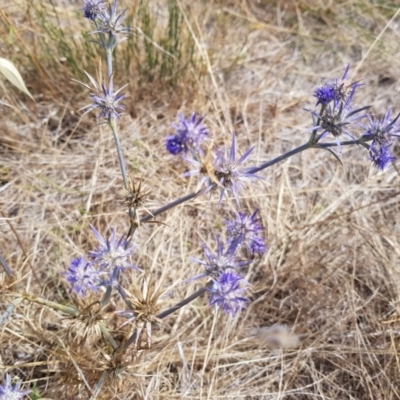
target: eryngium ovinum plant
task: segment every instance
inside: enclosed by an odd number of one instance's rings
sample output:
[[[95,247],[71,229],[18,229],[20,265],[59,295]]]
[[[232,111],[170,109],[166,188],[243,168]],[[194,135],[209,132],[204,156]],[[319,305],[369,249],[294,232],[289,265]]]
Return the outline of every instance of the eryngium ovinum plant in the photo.
[[[124,25],[124,11],[120,12],[116,0],[111,5],[101,0],[84,0],[83,13],[93,26],[92,35],[97,36],[96,42],[106,55],[106,78],[99,83],[87,73],[89,84],[83,83],[91,92],[91,102],[85,107],[86,112],[97,111],[97,122],[108,125],[113,136],[125,189],[127,193],[126,202],[130,223],[130,230],[120,237],[114,229],[106,238],[92,226],[92,231],[99,244],[86,256],[73,258],[63,275],[77,297],[76,307],[58,306],[60,310],[72,315],[76,329],[83,329],[85,340],[90,337],[89,332],[101,334],[109,343],[112,352],[108,356],[108,366],[93,390],[92,399],[97,396],[108,376],[122,370],[129,349],[130,361],[138,351],[151,347],[151,336],[152,326],[204,294],[208,294],[208,304],[217,312],[222,312],[227,318],[237,316],[249,302],[249,290],[252,285],[243,278],[243,271],[255,258],[263,255],[267,250],[264,235],[264,228],[258,209],[243,211],[240,207],[240,196],[243,188],[262,179],[259,173],[271,166],[305,150],[313,148],[326,150],[341,163],[343,146],[357,146],[364,149],[374,167],[382,170],[395,161],[391,148],[400,131],[400,125],[396,123],[400,115],[392,116],[390,110],[380,119],[366,112],[371,106],[357,106],[354,99],[357,90],[363,85],[359,82],[352,82],[348,80],[349,66],[347,66],[342,77],[326,81],[313,92],[317,102],[314,110],[306,109],[311,118],[308,142],[258,166],[249,166],[253,147],[242,153],[238,151],[234,133],[229,144],[223,148],[214,147],[211,133],[204,122],[205,118],[194,113],[187,117],[179,114],[177,123],[173,125],[175,134],[166,138],[166,151],[188,163],[187,176],[198,176],[197,190],[141,217],[137,210],[143,205],[147,194],[141,187],[140,179],[136,182],[128,176],[118,135],[117,121],[124,108],[121,104],[123,87],[114,88],[113,53],[117,45],[133,32]],[[137,250],[132,240],[136,230],[159,215],[185,202],[206,194],[219,196],[218,208],[227,203],[228,194],[233,196],[234,209],[229,220],[225,221],[225,241],[216,233],[214,246],[202,245],[204,255],[202,259],[190,259],[199,265],[199,273],[195,276],[187,277],[186,282],[197,280],[204,286],[171,308],[163,310],[160,301],[163,290],[145,275],[141,268],[130,261],[133,253]],[[104,309],[119,296],[126,308],[114,312],[127,320],[121,326],[128,326],[128,332],[123,339],[113,337],[103,321]],[[137,271],[139,284],[134,283],[134,290],[130,294],[123,286],[121,277],[127,269]],[[0,400],[5,397],[1,394],[11,390],[16,398],[22,398],[27,392],[12,386],[9,376],[5,385],[0,387]],[[78,298],[97,295],[99,300],[80,310]],[[79,335],[71,328],[71,335],[75,340]],[[8,275],[12,273],[6,269],[6,264],[2,263]]]

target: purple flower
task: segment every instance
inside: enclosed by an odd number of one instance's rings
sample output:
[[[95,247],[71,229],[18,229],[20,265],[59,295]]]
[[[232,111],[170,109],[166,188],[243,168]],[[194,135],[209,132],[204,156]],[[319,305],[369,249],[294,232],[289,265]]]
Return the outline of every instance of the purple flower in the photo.
[[[393,143],[393,137],[399,137],[398,133],[400,132],[400,125],[396,123],[400,115],[399,114],[391,120],[391,109],[380,119],[376,119],[372,116],[368,115],[369,125],[359,124],[365,131],[362,137],[366,140],[372,140],[369,150],[370,158],[373,162],[374,166],[382,170],[391,162],[395,161],[395,158],[392,154],[390,148]]]
[[[116,38],[119,32],[120,33],[126,34],[131,32],[130,28],[123,26],[122,22],[125,17],[125,13],[127,9],[123,10],[120,14],[117,14],[117,0],[114,0],[112,4],[109,5],[109,10],[103,13],[98,25],[98,31],[95,32],[101,32],[106,34],[110,34],[114,37],[113,48],[117,42]]]
[[[90,96],[92,103],[82,108],[82,109],[86,109],[85,114],[98,108],[99,112],[97,116],[98,119],[103,118],[109,120],[112,115],[117,118],[121,115],[117,110],[124,110],[124,107],[118,103],[126,96],[118,93],[126,87],[126,85],[114,92],[109,82],[108,84],[104,83],[99,86],[92,76],[85,72],[95,89],[97,93],[91,93]],[[90,90],[93,90],[90,86],[83,83],[80,83],[84,86]]]
[[[132,268],[141,271],[139,267],[131,264],[128,260],[129,256],[135,248],[135,246],[130,247],[124,236],[123,236],[117,241],[115,229],[113,230],[110,239],[105,240],[95,228],[91,226],[93,232],[100,244],[95,251],[90,251],[88,255],[92,258],[92,262],[99,266],[102,273],[108,272],[112,281],[120,272],[127,268]]]
[[[186,161],[193,165],[193,169],[183,175],[188,176],[200,175],[197,191],[204,183],[206,186],[204,193],[217,186],[220,188],[220,193],[219,206],[227,190],[232,192],[238,205],[239,205],[239,198],[238,189],[245,186],[247,182],[252,182],[262,178],[252,172],[253,167],[243,167],[242,165],[247,160],[254,148],[249,149],[243,156],[236,160],[236,146],[235,135],[232,133],[232,144],[229,152],[227,149],[221,150],[216,149],[216,155],[208,152],[204,158],[199,161],[195,158],[185,157]]]
[[[167,137],[166,144],[167,151],[173,155],[176,155],[183,152],[185,154],[189,151],[195,154],[200,152],[202,155],[201,144],[202,142],[208,139],[209,133],[207,129],[202,123],[204,117],[197,117],[196,113],[193,113],[190,118],[186,119],[182,114],[178,114],[179,121],[178,125],[173,125],[176,131],[175,135]]]
[[[313,117],[318,119],[318,125],[314,125],[310,130],[322,129],[323,131],[317,140],[319,141],[330,133],[333,135],[338,147],[339,155],[341,152],[341,146],[339,136],[344,135],[355,141],[356,140],[350,132],[349,128],[356,125],[357,120],[365,117],[367,114],[359,114],[363,111],[369,108],[371,106],[366,106],[354,110],[350,105],[351,98],[349,98],[345,103],[341,101],[334,101],[327,105],[326,107],[322,108],[320,113],[310,110]]]
[[[99,271],[94,268],[93,264],[86,261],[84,257],[80,257],[72,260],[67,271],[68,272],[63,273],[70,285],[72,290],[76,292],[79,296],[85,297],[87,290],[97,292],[97,289],[100,282],[100,276]]]
[[[369,150],[370,158],[373,163],[373,165],[377,168],[381,169],[383,171],[389,163],[393,163],[396,159],[395,158],[388,147],[378,145],[374,146],[371,145]]]
[[[235,135],[232,133],[232,144],[229,152],[226,147],[224,151],[216,150],[216,157],[213,164],[214,168],[214,175],[220,189],[221,187],[219,203],[220,204],[226,191],[232,191],[238,205],[240,206],[238,189],[245,186],[247,182],[253,182],[262,178],[251,172],[252,167],[248,167],[244,168],[242,165],[247,160],[254,148],[251,148],[246,152],[240,158],[236,160],[236,146]]]
[[[206,261],[194,258],[191,259],[205,267],[205,272],[195,276],[185,281],[188,282],[208,276],[213,278],[218,279],[223,272],[229,269],[235,269],[249,264],[252,261],[239,261],[233,251],[229,252],[230,251],[224,252],[224,244],[220,240],[219,236],[217,234],[216,238],[217,244],[217,250],[215,254],[208,248],[206,244],[202,244]]]
[[[399,137],[398,133],[400,132],[400,125],[396,123],[400,115],[399,113],[393,120],[390,119],[391,113],[391,109],[380,119],[375,119],[372,115],[368,114],[369,124],[370,125],[358,124],[366,130],[363,136],[367,139],[371,139],[376,142],[383,146],[392,144],[392,137]]]
[[[354,125],[355,121],[366,116],[365,114],[357,115],[362,111],[370,107],[369,106],[363,107],[359,109],[353,110],[348,102],[344,103],[335,101],[333,103],[329,104],[321,114],[312,113],[320,119],[320,125],[312,128],[322,128],[323,132],[322,136],[330,132],[335,138],[343,134],[348,136],[349,138],[354,139],[348,130],[348,126]]]
[[[320,104],[324,104],[325,105],[329,103],[334,100],[337,100],[337,95],[335,89],[331,84],[326,83],[321,86],[315,90],[314,96],[317,97],[318,100],[316,105]]]
[[[317,99],[317,105],[321,104],[326,105],[333,101],[340,102],[338,101],[346,102],[350,103],[354,95],[356,88],[362,85],[357,82],[349,83],[347,79],[347,75],[349,70],[349,65],[348,65],[341,79],[336,78],[325,82],[319,87],[315,90],[314,95]]]
[[[239,247],[243,245],[246,246],[250,254],[254,254],[256,253],[263,254],[267,249],[263,235],[264,231],[261,218],[257,217],[258,209],[251,216],[241,212],[235,212],[236,216],[236,219],[230,221],[226,221],[226,226],[229,237],[227,243],[229,247],[228,253],[232,253]]]
[[[85,4],[83,8],[81,9],[84,13],[84,17],[89,19],[93,21],[100,17],[100,18],[106,13],[106,9],[103,0],[83,0]]]
[[[244,308],[249,300],[243,296],[243,292],[246,290],[246,286],[250,284],[234,271],[224,271],[218,279],[213,279],[212,286],[207,288],[210,294],[210,300],[209,305],[213,305],[217,308],[222,308],[226,314],[229,314],[233,317]]]
[[[5,384],[1,385],[0,386],[0,400],[19,400],[23,398],[23,397],[31,392],[31,390],[22,391],[20,390],[21,382],[22,381],[19,381],[13,385],[9,374],[6,374],[6,379]]]

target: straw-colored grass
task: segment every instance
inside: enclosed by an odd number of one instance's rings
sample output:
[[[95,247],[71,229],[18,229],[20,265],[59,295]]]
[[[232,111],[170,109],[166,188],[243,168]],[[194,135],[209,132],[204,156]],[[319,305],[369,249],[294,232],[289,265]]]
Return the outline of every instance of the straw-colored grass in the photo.
[[[70,79],[84,79],[83,68],[96,75],[100,58],[95,45],[85,45],[80,33],[90,28],[76,10],[82,3],[59,1],[52,6],[41,0],[6,0],[0,11],[2,56],[10,59],[19,67],[36,104],[2,81],[0,99],[14,108],[2,108],[0,143],[0,252],[16,276],[16,282],[0,272],[0,316],[12,302],[15,307],[0,328],[0,369],[25,381],[24,387],[35,388],[31,399],[89,399],[104,371],[108,373],[97,399],[356,399],[400,399],[399,338],[400,179],[396,165],[382,173],[372,168],[365,148],[345,148],[341,165],[327,152],[312,149],[261,172],[265,181],[242,192],[242,209],[251,211],[258,207],[265,225],[269,251],[264,257],[255,259],[245,274],[252,286],[249,307],[235,319],[213,312],[205,295],[153,326],[151,348],[128,353],[120,366],[111,367],[112,348],[99,329],[98,317],[118,342],[132,327],[117,330],[121,321],[112,314],[124,305],[117,298],[88,325],[61,309],[70,304],[82,310],[98,297],[82,300],[73,295],[62,275],[73,256],[87,254],[97,243],[89,227],[90,223],[106,236],[115,227],[120,235],[127,232],[130,223],[123,204],[124,192],[112,136],[105,126],[96,126],[94,113],[84,116],[78,110],[87,103],[87,92]],[[311,118],[304,108],[314,107],[313,89],[325,78],[340,77],[349,62],[353,80],[363,80],[356,99],[359,104],[372,104],[374,113],[383,114],[389,106],[399,113],[400,42],[399,31],[400,17],[397,1],[266,0],[197,2],[177,1],[182,21],[183,53],[173,66],[185,71],[179,80],[159,73],[149,80],[137,63],[146,63],[144,42],[121,42],[116,77],[118,85],[128,82],[130,97],[124,101],[127,111],[120,120],[120,137],[130,173],[151,191],[145,209],[152,210],[196,189],[196,180],[182,177],[186,166],[166,153],[165,142],[178,111],[203,114],[217,144],[229,143],[232,131],[236,131],[239,153],[256,146],[250,163],[257,165],[307,141]],[[165,309],[199,289],[201,282],[182,283],[201,270],[189,257],[201,258],[201,242],[214,246],[216,234],[223,234],[223,222],[236,207],[232,198],[217,209],[217,194],[193,200],[156,218],[161,223],[143,224],[133,236],[138,248],[131,259],[163,288]],[[149,10],[159,16],[159,30],[151,40],[160,44],[167,13],[166,2],[149,1]],[[131,292],[140,275],[134,271],[125,273],[124,286]],[[274,324],[287,325],[287,332],[271,329]]]

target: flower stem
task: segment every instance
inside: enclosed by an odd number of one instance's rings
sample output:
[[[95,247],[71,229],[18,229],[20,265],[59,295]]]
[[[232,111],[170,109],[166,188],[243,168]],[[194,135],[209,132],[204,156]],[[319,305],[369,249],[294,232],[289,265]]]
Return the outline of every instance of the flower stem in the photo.
[[[113,61],[112,63],[113,50],[111,49],[106,49],[107,61],[107,70],[110,88],[111,92],[113,89]]]
[[[271,166],[288,158],[294,155],[312,147],[313,147],[313,143],[311,140],[306,143],[294,149],[287,152],[282,155],[264,163],[257,167],[252,168],[249,172],[250,173],[256,173]]]
[[[201,188],[201,190],[194,192],[180,198],[179,198],[156,210],[151,212],[150,214],[140,219],[140,223],[143,223],[148,221],[154,217],[162,213],[183,203],[190,200],[195,198],[199,195],[205,190]],[[214,184],[210,186],[215,186],[215,184]]]
[[[174,306],[160,313],[156,318],[163,319],[174,312],[186,305],[200,296],[207,291],[207,286],[201,288],[191,295]]]
[[[366,139],[362,137],[361,138],[354,140],[345,141],[339,142],[340,146],[353,145],[361,145],[369,149],[369,145],[368,145],[364,142],[369,141],[373,139]],[[315,148],[329,148],[334,147],[338,145],[339,144],[335,142],[329,142],[327,143],[317,143],[312,147]]]
[[[117,125],[115,122],[115,118],[116,117],[112,116],[110,118],[109,125],[111,128],[113,135],[118,156],[121,172],[123,179],[125,189],[128,191],[129,189],[127,173],[123,156],[119,139]]]
[[[121,146],[118,134],[118,127],[116,123],[116,118],[112,113],[109,118],[108,123],[112,131],[118,156],[121,172],[123,178],[124,184],[125,189],[128,190],[129,186],[128,185],[127,173],[125,164],[121,148]],[[109,83],[109,87],[111,92],[113,91],[113,56],[112,37],[111,33],[107,45],[105,46],[107,62],[107,74]]]

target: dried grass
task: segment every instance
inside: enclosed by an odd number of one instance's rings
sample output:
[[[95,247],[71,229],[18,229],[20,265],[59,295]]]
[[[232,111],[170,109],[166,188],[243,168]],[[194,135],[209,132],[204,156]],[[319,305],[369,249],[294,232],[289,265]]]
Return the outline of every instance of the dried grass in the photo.
[[[98,399],[222,399],[399,399],[399,315],[400,193],[397,167],[381,173],[371,169],[366,153],[360,149],[345,150],[342,167],[326,152],[311,150],[264,171],[265,183],[250,188],[243,196],[243,209],[259,208],[267,230],[269,253],[251,265],[246,278],[253,284],[252,303],[236,320],[214,314],[202,297],[153,327],[152,348],[129,354],[117,367],[110,361],[111,346],[102,338],[94,315],[78,320],[35,299],[39,298],[64,305],[86,306],[96,298],[79,303],[61,276],[72,256],[86,253],[95,243],[89,223],[105,233],[115,226],[120,234],[127,231],[130,223],[124,210],[122,183],[112,137],[104,127],[96,127],[92,115],[82,118],[77,110],[86,102],[81,89],[70,82],[76,76],[70,64],[54,63],[46,71],[41,65],[44,49],[33,46],[40,27],[23,12],[16,0],[8,0],[1,13],[3,33],[13,31],[0,47],[31,73],[23,75],[38,103],[32,103],[3,83],[2,99],[17,109],[3,109],[0,140],[0,251],[16,276],[20,289],[2,272],[0,293],[1,311],[25,293],[1,328],[0,368],[36,386],[41,396],[54,399],[87,399],[105,370],[109,372]],[[358,100],[372,104],[378,114],[399,104],[399,22],[397,2],[300,0],[296,1],[231,1],[192,5],[180,2],[196,47],[197,69],[172,89],[153,83],[139,96],[125,101],[129,112],[121,118],[121,139],[129,169],[151,192],[146,208],[153,209],[195,189],[196,182],[181,177],[185,167],[166,154],[163,143],[178,109],[188,114],[193,110],[203,114],[218,143],[228,141],[233,130],[237,133],[239,152],[256,145],[252,160],[256,165],[306,141],[309,117],[302,107],[313,107],[312,89],[322,78],[340,75],[349,61],[357,79],[366,83]],[[201,241],[211,244],[225,217],[234,207],[231,200],[218,210],[216,197],[200,197],[157,218],[164,224],[143,224],[133,238],[140,247],[133,260],[167,289],[166,305],[176,303],[199,287],[197,282],[185,286],[182,281],[199,271],[189,256],[199,256]],[[277,324],[288,326],[288,334],[300,338],[299,348],[286,348],[267,327]],[[111,312],[123,305],[114,302],[101,317],[118,340],[124,336]],[[63,6],[69,10],[64,16],[77,29],[84,29],[74,16],[74,5]],[[261,327],[263,335],[251,336]]]

